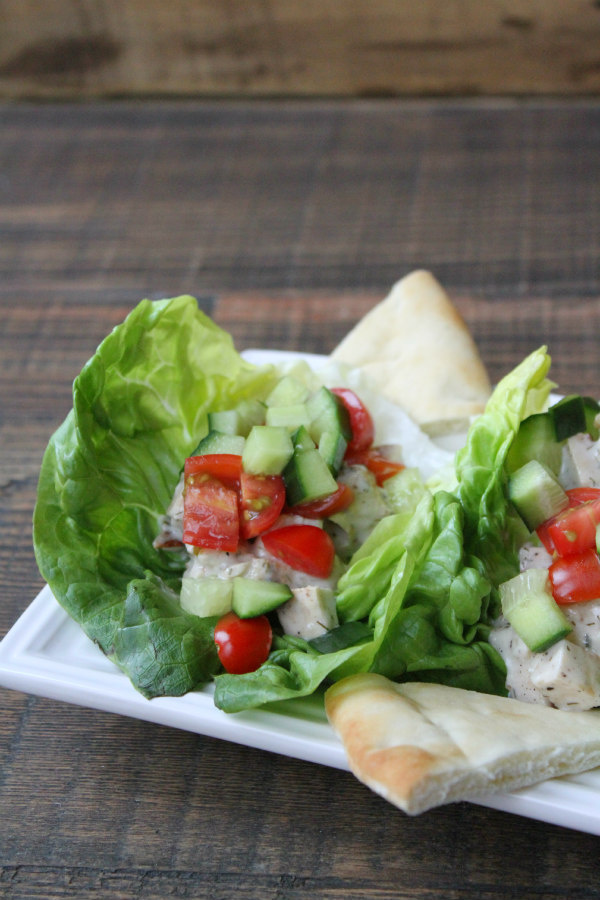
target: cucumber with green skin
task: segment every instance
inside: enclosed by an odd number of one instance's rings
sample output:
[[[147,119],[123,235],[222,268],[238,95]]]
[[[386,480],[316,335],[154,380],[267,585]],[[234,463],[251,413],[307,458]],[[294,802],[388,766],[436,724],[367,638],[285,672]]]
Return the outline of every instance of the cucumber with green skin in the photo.
[[[553,473],[558,473],[561,464],[563,443],[575,434],[588,433],[593,440],[597,440],[600,435],[600,431],[595,421],[600,411],[600,404],[592,398],[573,394],[565,397],[549,408],[546,412],[534,414],[523,420],[510,446],[505,463],[507,472],[514,472],[530,460],[535,459],[547,466]]]
[[[253,425],[264,423],[266,408],[260,400],[248,399],[241,402],[236,408],[208,413],[209,429],[231,434],[235,434],[246,437]]]
[[[546,413],[539,413],[530,416],[522,422],[518,431],[513,440],[508,452],[505,466],[509,473],[515,472],[531,460],[536,460],[543,464],[555,474],[560,470],[562,455],[562,448],[556,439],[556,433],[553,418]]]
[[[531,532],[535,531],[541,524],[559,513],[568,505],[568,496],[550,470],[537,460],[531,460],[510,476],[508,484],[508,495],[515,508]]]
[[[547,569],[529,569],[499,586],[503,615],[532,652],[543,652],[571,632],[572,626],[554,599],[549,588]]]
[[[242,464],[244,471],[252,474],[273,475],[280,475],[293,454],[294,450],[291,438],[288,430],[285,426],[256,425],[251,430],[245,442],[245,446],[242,455]]]
[[[282,473],[285,484],[288,502],[292,506],[327,496],[337,490],[338,485],[323,457],[315,447],[304,450],[296,448],[291,458]]]
[[[266,399],[266,405],[269,407],[287,406],[300,403],[304,403],[307,399],[309,394],[309,389],[302,382],[290,375],[284,375]]]
[[[264,581],[237,576],[233,580],[233,589],[232,610],[241,618],[250,618],[265,614],[281,606],[293,596],[290,588],[286,584],[270,581]]]
[[[229,454],[242,456],[245,444],[245,438],[240,435],[225,433],[216,430],[212,430],[202,439],[191,456],[197,456],[211,454]]]
[[[331,391],[327,387],[323,387],[310,397],[307,403],[307,407],[310,418],[308,429],[310,436],[314,440],[333,475],[337,475],[343,459],[348,444],[352,438],[352,432],[349,414],[342,401]]]

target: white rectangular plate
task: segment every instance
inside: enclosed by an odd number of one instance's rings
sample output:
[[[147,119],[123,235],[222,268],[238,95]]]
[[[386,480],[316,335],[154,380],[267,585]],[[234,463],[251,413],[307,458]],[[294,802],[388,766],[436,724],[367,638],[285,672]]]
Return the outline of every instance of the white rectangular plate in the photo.
[[[135,690],[126,676],[110,662],[60,606],[46,585],[0,643],[0,685],[8,688],[157,723],[336,768],[349,770],[343,748],[327,722],[320,697],[279,704],[277,711],[264,709],[228,715],[214,707],[211,687],[179,697],[167,697],[148,700]],[[481,805],[595,834],[600,835],[600,769],[582,775],[552,780],[516,793],[486,797],[480,801]]]
[[[211,686],[180,697],[165,697],[148,700],[135,690],[126,676],[111,663],[58,604],[47,585],[29,606],[0,643],[0,685],[12,689],[161,724],[332,767],[349,770],[342,746],[327,722],[320,696],[279,704],[274,708],[227,714],[214,707]],[[584,774],[557,779],[511,794],[489,796],[479,801],[480,805],[590,833],[600,835],[600,768]],[[298,354],[267,351],[244,354],[257,363],[272,361],[274,357],[298,358]]]

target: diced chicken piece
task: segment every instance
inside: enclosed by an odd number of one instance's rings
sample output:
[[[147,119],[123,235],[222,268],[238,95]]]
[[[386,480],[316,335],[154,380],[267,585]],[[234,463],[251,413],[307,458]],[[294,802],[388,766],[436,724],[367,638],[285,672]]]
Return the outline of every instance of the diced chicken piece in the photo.
[[[534,655],[504,618],[500,617],[491,632],[489,640],[493,647],[498,650],[505,662],[507,670],[506,686],[510,697],[523,702],[534,703],[541,705],[550,705],[550,702],[542,692],[532,684],[530,673],[530,666]]]
[[[552,557],[543,546],[537,546],[531,543],[527,543],[520,548],[519,553],[520,571],[525,571],[531,569],[549,568],[553,561]]]
[[[582,486],[595,487],[600,487],[600,442],[594,441],[586,434],[578,434],[568,439],[563,449],[561,469],[559,476],[560,483],[566,490]]]
[[[562,709],[588,710],[600,705],[600,657],[567,640],[561,640],[544,652],[535,654],[529,667],[531,682],[553,706]]]
[[[280,623],[285,633],[309,640],[330,630],[338,625],[334,593],[331,589],[323,588],[312,585],[293,589],[293,597],[277,610]]]

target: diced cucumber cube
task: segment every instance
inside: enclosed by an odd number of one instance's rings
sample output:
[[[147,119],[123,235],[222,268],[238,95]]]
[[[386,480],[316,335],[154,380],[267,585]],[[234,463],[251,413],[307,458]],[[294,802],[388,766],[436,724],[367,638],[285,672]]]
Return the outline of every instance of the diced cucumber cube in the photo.
[[[302,425],[292,434],[292,441],[294,448],[299,450],[316,449],[316,444],[312,439],[306,427]]]
[[[266,404],[270,407],[287,406],[305,403],[309,394],[309,390],[306,385],[296,378],[290,375],[285,375],[277,384],[266,399]]]
[[[252,474],[277,475],[281,473],[291,458],[294,451],[291,437],[287,428],[281,426],[257,425],[252,428],[246,440],[242,456],[242,466],[245,471]]]
[[[535,531],[543,522],[557,514],[568,505],[568,496],[550,470],[536,460],[531,460],[513,473],[509,479],[508,486],[509,496],[515,508],[531,532]]]
[[[217,431],[224,434],[239,435],[239,413],[235,410],[223,410],[208,414],[209,427],[211,431]]]
[[[547,412],[531,415],[522,422],[518,431],[513,440],[506,457],[505,468],[508,473],[514,472],[531,460],[536,460],[544,465],[555,474],[559,472],[562,460],[562,448],[556,437],[554,422],[551,415]]]
[[[210,429],[226,433],[247,436],[252,426],[256,424],[262,424],[265,420],[265,405],[257,400],[247,400],[241,402],[239,406],[234,409],[224,410],[209,413],[208,418]]]
[[[265,614],[287,602],[292,596],[292,591],[287,585],[276,582],[256,580],[238,576],[233,579],[233,596],[232,607],[234,612],[241,618],[249,618]]]
[[[338,486],[327,464],[318,449],[296,450],[283,471],[283,477],[285,482],[288,502],[291,506],[327,496],[337,490]]]
[[[500,592],[502,611],[505,617],[532,652],[542,652],[570,633],[573,627],[554,599],[549,586],[548,573],[546,569],[529,569],[500,585]]]
[[[310,419],[306,404],[300,403],[291,405],[271,407],[267,407],[266,416],[266,424],[272,426],[285,427],[294,432],[301,425],[308,426]]]
[[[237,408],[240,418],[240,434],[247,436],[254,425],[264,424],[266,412],[266,408],[264,403],[255,399],[249,399],[241,402]]]
[[[232,610],[233,586],[231,581],[211,576],[200,578],[195,578],[184,576],[182,580],[180,599],[180,604],[185,611],[201,617],[220,616]]]
[[[570,395],[563,398],[551,407],[548,412],[553,422],[557,441],[561,442],[576,434],[587,431],[587,425],[585,408],[583,398],[578,395]]]
[[[192,455],[219,454],[225,454],[242,455],[245,444],[245,438],[240,435],[228,433],[224,433],[213,430],[200,442]]]
[[[324,432],[339,432],[347,442],[351,440],[352,434],[349,415],[342,401],[326,387],[322,388],[310,397],[307,405],[310,421],[308,428],[310,435],[318,445]]]
[[[347,447],[347,443],[340,431],[325,431],[321,436],[318,449],[333,475],[337,475],[340,469]]]

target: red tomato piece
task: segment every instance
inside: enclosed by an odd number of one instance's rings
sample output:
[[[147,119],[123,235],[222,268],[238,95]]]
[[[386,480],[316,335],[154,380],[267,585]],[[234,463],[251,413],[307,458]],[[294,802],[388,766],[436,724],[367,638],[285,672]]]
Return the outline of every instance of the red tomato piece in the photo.
[[[596,549],[596,528],[600,521],[600,501],[591,501],[580,505],[557,517],[548,528],[548,533],[556,551],[561,556],[568,556],[577,555],[588,549]]]
[[[206,454],[197,456],[188,457],[185,462],[184,475],[187,480],[188,475],[207,474],[217,479],[231,489],[237,489],[242,470],[242,457],[234,454]]]
[[[352,390],[345,388],[333,388],[332,393],[339,397],[349,414],[352,433],[352,438],[347,447],[347,453],[356,451],[365,450],[373,443],[375,430],[373,421],[369,412],[357,395]]]
[[[225,615],[218,621],[214,631],[214,639],[218,649],[218,655],[221,663],[227,672],[234,674],[243,674],[254,671],[260,667],[268,658],[272,642],[272,630],[268,618],[264,615],[251,618],[241,619],[235,613],[231,612]]]
[[[546,549],[551,554],[555,552],[562,556],[577,554],[596,545],[595,535],[596,525],[600,523],[600,490],[595,488],[572,488],[566,492],[569,500],[569,507],[540,526],[537,531],[538,536]]]
[[[227,487],[218,480],[205,473],[188,476],[185,482],[184,493],[183,538],[184,543],[208,549],[215,549],[233,552],[237,549],[239,541],[239,517],[237,492]]]
[[[566,492],[569,499],[569,505],[572,507],[588,502],[596,500],[600,500],[600,488],[586,487],[578,487],[567,490]]]
[[[578,555],[565,558],[557,557],[549,569],[549,576],[555,601],[560,605],[583,602],[600,598],[600,558],[595,550],[588,550]]]
[[[292,568],[320,578],[326,578],[330,575],[333,568],[335,553],[333,542],[327,533],[317,526],[299,524],[286,526],[271,531],[263,535],[262,539],[266,551],[281,560]]]
[[[378,485],[381,486],[386,480],[404,469],[405,465],[390,460],[375,448],[364,451],[356,452],[347,455],[346,462],[350,465],[364,465],[374,474]]]
[[[322,519],[331,516],[348,508],[352,503],[354,499],[354,494],[351,488],[347,485],[343,483],[339,483],[337,490],[324,498],[304,503],[291,507],[289,511],[294,514],[309,518]]]
[[[284,481],[281,476],[253,475],[242,471],[240,481],[240,535],[242,539],[247,540],[255,537],[273,525],[279,516],[284,506],[286,494]]]

